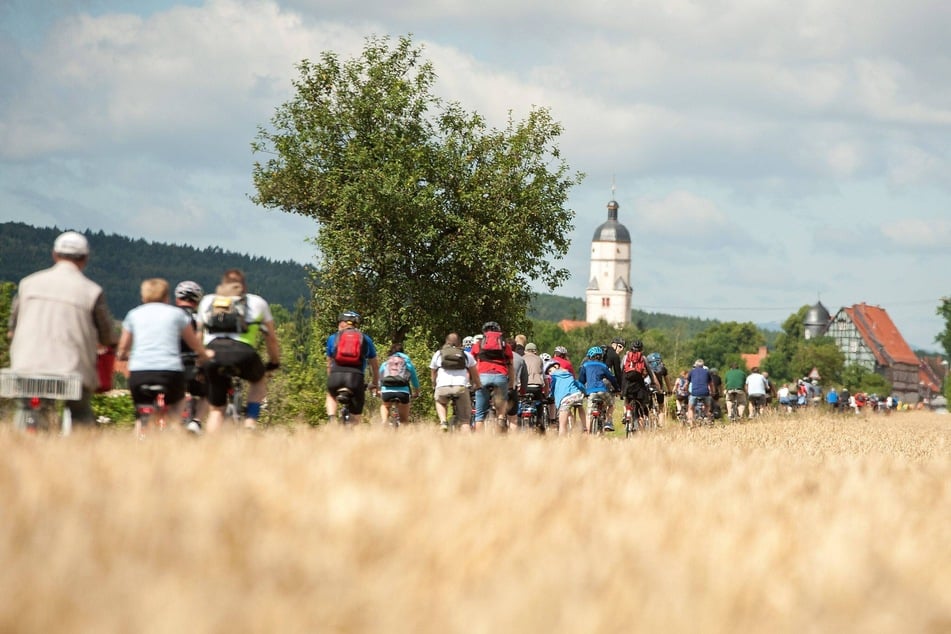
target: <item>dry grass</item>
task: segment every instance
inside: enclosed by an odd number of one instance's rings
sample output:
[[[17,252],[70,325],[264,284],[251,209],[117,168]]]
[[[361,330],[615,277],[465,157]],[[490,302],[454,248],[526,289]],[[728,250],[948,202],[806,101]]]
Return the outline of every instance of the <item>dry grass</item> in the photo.
[[[170,434],[138,443],[128,433],[58,439],[24,437],[0,430],[0,514],[0,631],[37,632],[712,632],[951,632],[951,417],[914,413],[872,418],[795,417],[689,432],[671,429],[631,440],[445,436],[430,427],[398,431],[328,429],[195,439]]]

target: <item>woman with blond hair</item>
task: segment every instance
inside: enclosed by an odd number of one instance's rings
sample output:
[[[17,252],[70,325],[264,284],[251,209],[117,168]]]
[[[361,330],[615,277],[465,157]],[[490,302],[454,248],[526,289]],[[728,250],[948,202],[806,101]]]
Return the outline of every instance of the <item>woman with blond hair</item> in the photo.
[[[185,395],[185,373],[181,355],[180,341],[184,341],[198,356],[199,364],[212,357],[213,353],[205,348],[192,326],[192,321],[188,313],[180,308],[169,304],[169,283],[160,278],[152,278],[141,282],[141,305],[129,311],[123,322],[117,353],[118,359],[129,359],[129,374],[128,385],[138,413],[152,405],[154,396],[146,386],[163,385],[167,408],[166,420],[181,421],[181,409]],[[136,431],[140,434],[148,421],[148,416],[137,416]]]

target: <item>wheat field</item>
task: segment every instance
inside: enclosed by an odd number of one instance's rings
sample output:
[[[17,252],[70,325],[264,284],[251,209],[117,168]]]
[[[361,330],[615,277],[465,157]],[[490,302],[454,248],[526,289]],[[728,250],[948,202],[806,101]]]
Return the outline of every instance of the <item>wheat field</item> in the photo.
[[[687,431],[673,426],[632,439],[613,438],[443,435],[431,425],[405,426],[395,432],[370,426],[350,431],[334,428],[232,432],[197,439],[167,432],[139,442],[128,431],[31,438],[0,427],[0,563],[0,632],[572,632],[950,632],[951,624],[951,418],[924,412],[885,416],[768,416],[753,422]]]

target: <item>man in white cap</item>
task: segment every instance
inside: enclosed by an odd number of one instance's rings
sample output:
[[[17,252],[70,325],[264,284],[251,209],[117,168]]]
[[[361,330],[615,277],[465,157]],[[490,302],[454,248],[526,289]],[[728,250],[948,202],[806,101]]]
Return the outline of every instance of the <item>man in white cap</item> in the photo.
[[[93,425],[94,417],[90,404],[91,395],[99,386],[96,366],[98,345],[113,346],[116,342],[116,334],[102,288],[83,274],[89,258],[89,244],[81,233],[67,231],[56,238],[52,251],[53,266],[25,277],[20,283],[12,305],[8,336],[12,337],[10,352],[12,369],[19,373],[54,374],[80,373],[84,390],[80,400],[68,402],[74,424]]]

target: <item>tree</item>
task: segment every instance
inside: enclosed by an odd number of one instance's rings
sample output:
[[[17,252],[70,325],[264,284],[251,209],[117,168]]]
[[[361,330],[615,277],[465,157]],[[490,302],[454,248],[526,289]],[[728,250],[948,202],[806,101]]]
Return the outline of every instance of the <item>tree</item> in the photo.
[[[293,98],[278,108],[269,129],[260,128],[252,150],[273,155],[264,163],[254,163],[255,204],[315,219],[320,283],[315,289],[316,314],[328,324],[337,322],[334,315],[344,307],[364,314],[366,328],[377,337],[402,342],[411,328],[418,327],[435,343],[448,331],[477,332],[485,320],[497,320],[511,333],[526,326],[531,282],[542,281],[551,291],[569,277],[569,271],[554,265],[567,251],[574,213],[565,207],[569,188],[581,181],[581,174],[570,174],[554,142],[563,130],[546,109],[533,109],[524,121],[509,120],[504,130],[489,129],[482,117],[432,95],[436,73],[407,36],[392,44],[388,38],[368,38],[361,56],[342,63],[333,52],[322,53],[319,62],[301,61]]]
[[[795,374],[795,378],[807,376],[813,368],[817,369],[822,380],[826,384],[838,383],[845,363],[845,357],[832,337],[820,337],[802,342],[790,362],[790,367]]]
[[[12,308],[12,301],[17,289],[17,285],[12,282],[0,282],[0,367],[7,367],[10,365],[9,350],[9,339],[7,336],[7,329]]]
[[[793,360],[799,348],[805,342],[805,316],[811,308],[807,305],[802,305],[798,311],[788,317],[782,326],[783,332],[777,336],[774,348],[764,361],[762,369],[768,372],[771,378],[779,381],[788,382],[803,375],[794,368]]]
[[[761,331],[752,323],[724,322],[712,326],[697,335],[693,341],[695,357],[702,358],[708,367],[724,368],[730,359],[735,359],[736,354],[742,352],[752,353],[757,351],[760,346],[765,342],[765,338]]]
[[[841,377],[843,385],[853,394],[860,391],[870,394],[874,393],[885,396],[891,393],[891,386],[884,377],[862,366],[855,364],[850,364],[843,369]]]

